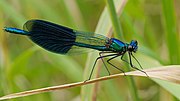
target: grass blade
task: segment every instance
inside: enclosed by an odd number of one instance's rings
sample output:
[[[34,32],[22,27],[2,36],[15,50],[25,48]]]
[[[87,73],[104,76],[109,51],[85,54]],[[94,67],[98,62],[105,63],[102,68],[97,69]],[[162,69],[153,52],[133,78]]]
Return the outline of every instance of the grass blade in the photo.
[[[175,23],[176,21],[174,11],[174,7],[173,5],[174,1],[172,0],[163,0],[162,3],[164,14],[165,20],[165,28],[164,28],[166,32],[166,37],[167,45],[169,52],[169,56],[171,64],[178,64],[180,60],[180,52],[179,54],[180,50],[179,47],[176,47],[180,45],[178,39],[179,37],[177,33],[178,33],[176,27],[176,23]]]
[[[112,34],[112,25],[109,14],[108,13],[107,9],[106,7],[101,15],[100,19],[96,28],[96,31],[94,32],[99,33],[104,33],[104,34],[108,33],[107,37],[108,36],[109,38]],[[88,86],[82,87],[81,92],[82,99],[80,100],[84,100],[82,101],[89,99],[87,100],[92,100],[93,95],[94,91],[93,93],[94,86],[90,85]],[[95,62],[91,60],[95,60],[96,59],[98,54],[97,55],[97,51],[96,53],[90,53],[87,60],[86,65],[85,71],[84,74],[85,74],[84,77],[86,80],[89,76],[89,71],[91,71],[91,68],[88,67],[93,65],[92,64]],[[118,1],[120,0],[115,0],[116,4],[116,8],[118,13],[120,14],[121,13],[123,8],[126,3],[126,0]],[[96,65],[94,72],[94,74],[97,74],[97,70],[98,68]],[[100,67],[99,63],[96,64]],[[114,91],[116,91],[115,89]]]
[[[1,97],[0,96],[0,100],[10,99],[15,98],[26,96],[37,94],[38,94],[46,92],[51,92],[57,90],[65,89],[75,87],[81,86],[89,84],[94,83],[101,81],[107,80],[119,77],[120,76],[124,76],[124,74],[122,73],[120,74],[116,74],[108,76],[106,76],[90,80],[86,82],[83,82],[85,81],[75,83],[67,84],[56,86],[49,87],[43,88],[27,91],[11,94]],[[179,89],[180,92],[180,75],[179,76],[180,72],[180,65],[171,65],[169,66],[164,66],[148,69],[144,70],[149,76],[150,79],[154,78],[168,81],[172,83],[177,83],[173,86],[178,88],[175,89]],[[127,77],[128,75],[139,76],[148,77],[145,74],[139,71],[133,71],[132,72],[128,72],[126,73]],[[178,94],[180,97],[180,93]]]

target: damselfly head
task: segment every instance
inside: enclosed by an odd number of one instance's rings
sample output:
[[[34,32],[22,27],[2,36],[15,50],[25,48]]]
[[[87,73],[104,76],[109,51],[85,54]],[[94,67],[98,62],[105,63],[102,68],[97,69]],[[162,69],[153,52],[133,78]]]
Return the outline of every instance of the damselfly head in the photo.
[[[138,48],[138,42],[136,40],[132,40],[128,47],[128,51],[131,52],[136,52]]]

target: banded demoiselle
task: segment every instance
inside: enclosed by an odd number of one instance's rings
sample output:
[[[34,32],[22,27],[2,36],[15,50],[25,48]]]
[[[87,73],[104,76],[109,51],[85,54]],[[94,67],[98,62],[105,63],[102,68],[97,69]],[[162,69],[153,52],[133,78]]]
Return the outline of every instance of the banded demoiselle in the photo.
[[[28,36],[32,41],[41,47],[47,50],[55,53],[64,54],[69,54],[73,52],[80,52],[85,48],[93,49],[96,50],[100,51],[99,53],[99,57],[96,59],[92,69],[89,77],[88,80],[90,80],[95,66],[97,61],[97,60],[101,59],[103,62],[110,76],[110,73],[103,59],[103,58],[108,57],[112,57],[107,60],[108,64],[124,73],[125,75],[125,72],[110,62],[112,60],[120,56],[121,56],[121,60],[127,63],[133,68],[138,70],[146,74],[147,75],[144,71],[135,67],[132,63],[131,57],[133,57],[137,62],[141,68],[143,68],[142,67],[138,61],[134,56],[133,53],[137,52],[138,46],[138,42],[135,40],[133,40],[129,43],[125,43],[117,39],[113,38],[108,38],[102,35],[98,34],[91,33],[79,31],[66,27],[49,22],[41,20],[29,20],[24,24],[23,28],[24,30],[19,29],[10,27],[6,27],[3,29],[7,32],[24,35]],[[124,53],[128,53],[129,58],[129,62],[123,59]],[[103,55],[104,53],[108,53],[107,55]]]

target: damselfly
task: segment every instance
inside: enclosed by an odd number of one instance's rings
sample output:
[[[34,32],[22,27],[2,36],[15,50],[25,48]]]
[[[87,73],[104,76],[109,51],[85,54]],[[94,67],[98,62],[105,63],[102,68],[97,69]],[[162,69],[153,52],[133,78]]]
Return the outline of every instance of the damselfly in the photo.
[[[108,38],[102,35],[98,34],[91,33],[79,31],[66,27],[49,22],[41,20],[28,20],[24,25],[24,30],[19,29],[10,27],[6,27],[3,29],[7,32],[24,35],[28,36],[33,42],[47,50],[53,52],[61,54],[69,54],[73,52],[81,52],[84,48],[88,48],[93,49],[100,51],[99,53],[99,57],[96,59],[92,69],[89,77],[88,80],[90,80],[95,66],[98,60],[101,59],[105,66],[110,76],[110,73],[103,59],[103,58],[108,57],[112,57],[107,60],[108,64],[124,73],[125,75],[125,72],[110,62],[112,60],[120,56],[121,56],[121,60],[127,63],[133,68],[138,70],[144,73],[148,76],[144,71],[136,67],[132,64],[132,58],[134,58],[137,62],[141,68],[143,68],[142,67],[138,61],[134,56],[133,53],[137,52],[138,46],[138,42],[135,40],[133,40],[129,43],[125,43],[117,39],[113,38]],[[128,53],[129,58],[129,62],[123,59],[124,53]],[[107,55],[103,55],[104,53],[108,53]]]

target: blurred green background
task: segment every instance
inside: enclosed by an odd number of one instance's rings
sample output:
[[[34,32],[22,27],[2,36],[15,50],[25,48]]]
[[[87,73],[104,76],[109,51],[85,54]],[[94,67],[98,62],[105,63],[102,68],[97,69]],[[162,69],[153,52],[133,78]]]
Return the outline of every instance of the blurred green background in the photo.
[[[29,40],[27,37],[23,36],[6,33],[0,29],[0,96],[16,92],[45,87],[62,84],[85,80],[89,74],[95,60],[97,56],[97,52],[70,56],[55,54],[47,51],[39,47]],[[124,38],[125,42],[130,42],[133,38],[139,41],[139,51],[135,55],[143,66],[145,68],[151,68],[155,66],[178,64],[180,64],[180,25],[180,5],[180,0],[128,0],[124,5],[122,13],[118,15],[118,19]],[[107,0],[0,0],[0,28],[3,29],[4,26],[8,26],[21,28],[26,21],[32,19],[42,19],[83,31],[92,32],[96,32],[104,35],[108,33],[107,29],[111,27],[111,17],[116,15],[109,14],[110,10],[105,9],[108,4]],[[126,77],[121,77],[117,79],[100,82],[96,88],[91,85],[52,92],[35,95],[21,98],[13,99],[13,101],[82,101],[86,100],[91,101],[114,101],[131,101],[135,100],[132,96],[131,89],[128,84]],[[146,101],[178,101],[180,97],[179,85],[160,80],[138,77],[134,77],[136,87],[135,91],[137,92],[136,100]],[[119,58],[112,62],[118,66],[125,67]],[[113,0],[117,7],[121,7],[121,1],[124,2],[127,0]],[[108,75],[106,70],[102,68],[99,75],[101,76]],[[119,73],[119,71],[113,69],[108,65],[112,73]],[[118,36],[118,33],[114,33],[112,37],[117,37],[121,40]]]

